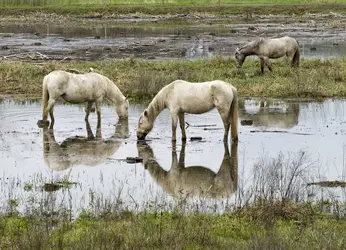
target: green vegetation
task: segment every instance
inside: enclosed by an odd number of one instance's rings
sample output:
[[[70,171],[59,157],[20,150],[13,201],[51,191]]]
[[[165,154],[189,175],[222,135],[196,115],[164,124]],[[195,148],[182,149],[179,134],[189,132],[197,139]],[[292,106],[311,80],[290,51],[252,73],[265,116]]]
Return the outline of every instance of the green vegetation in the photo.
[[[247,59],[242,69],[238,70],[233,59],[219,57],[209,60],[153,62],[132,58],[116,61],[80,62],[70,62],[66,63],[54,62],[43,64],[34,64],[25,62],[3,61],[0,65],[0,93],[8,95],[15,94],[40,97],[41,93],[42,78],[54,69],[76,69],[87,72],[90,67],[112,79],[126,96],[131,97],[133,102],[151,99],[163,86],[177,79],[182,79],[194,82],[208,81],[218,79],[229,82],[236,86],[240,96],[290,98],[311,98],[346,97],[346,59],[332,59],[324,61],[316,59],[302,60],[299,69],[290,68],[286,60],[273,60],[273,72],[266,71],[262,76],[260,72],[259,60]]]
[[[0,249],[12,249],[16,248],[25,249],[199,249],[204,248],[221,249],[342,249],[346,243],[345,220],[317,218],[313,221],[297,221],[282,219],[278,219],[269,228],[263,223],[243,214],[225,214],[221,215],[197,214],[186,215],[180,212],[163,212],[159,213],[151,212],[134,213],[130,212],[111,214],[104,218],[97,218],[88,212],[84,212],[74,221],[69,221],[67,218],[53,221],[50,217],[37,218],[13,216],[0,218]],[[307,219],[313,219],[309,215]]]

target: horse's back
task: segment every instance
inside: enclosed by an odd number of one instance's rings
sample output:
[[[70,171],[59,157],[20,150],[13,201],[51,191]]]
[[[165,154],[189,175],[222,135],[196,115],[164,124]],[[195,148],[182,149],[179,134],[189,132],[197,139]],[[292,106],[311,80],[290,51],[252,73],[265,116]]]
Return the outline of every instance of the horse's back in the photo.
[[[287,36],[278,38],[271,39],[269,40],[272,45],[274,45],[282,47],[288,49],[295,49],[299,48],[299,44],[297,40],[294,38]]]
[[[171,95],[169,95],[168,105],[170,109],[179,109],[184,112],[189,113],[198,114],[206,112],[210,110],[215,107],[216,101],[217,99],[224,100],[229,98],[232,99],[235,88],[229,83],[220,80],[216,80],[207,82],[189,82],[181,80],[176,81],[172,82],[170,88]]]
[[[100,87],[100,84],[106,84],[106,83],[111,80],[100,74],[94,72],[90,72],[83,74],[76,74],[61,70],[56,70],[51,72],[44,77],[45,81],[49,80],[49,82],[61,83],[65,82],[69,82],[70,86],[72,84],[80,84],[83,86],[93,85],[96,84]]]
[[[70,73],[65,71],[60,70],[56,70],[51,72],[46,75],[45,75],[43,83],[46,84],[52,84],[57,82],[68,81]]]
[[[47,89],[49,93],[53,98],[62,97],[66,101],[73,103],[79,103],[87,101],[93,101],[100,96],[104,96],[106,92],[109,79],[97,73],[93,72],[82,74],[75,74],[60,70],[56,70],[51,72],[44,77],[43,83]]]

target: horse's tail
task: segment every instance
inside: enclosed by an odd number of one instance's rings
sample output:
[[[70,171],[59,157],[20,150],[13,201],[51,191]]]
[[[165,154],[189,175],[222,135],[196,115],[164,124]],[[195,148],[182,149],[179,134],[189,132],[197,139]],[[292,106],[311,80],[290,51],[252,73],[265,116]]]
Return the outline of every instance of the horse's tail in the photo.
[[[49,97],[49,93],[47,88],[47,84],[48,80],[47,76],[45,76],[43,81],[42,88],[42,110],[43,120],[47,120],[47,112],[46,114],[45,110],[48,104]]]
[[[299,42],[296,40],[298,47],[297,45],[297,49],[294,55],[292,63],[292,66],[298,67],[300,62],[300,55]]]
[[[231,134],[233,141],[238,141],[238,96],[237,89],[233,87],[232,86],[233,98],[230,109],[231,129]]]

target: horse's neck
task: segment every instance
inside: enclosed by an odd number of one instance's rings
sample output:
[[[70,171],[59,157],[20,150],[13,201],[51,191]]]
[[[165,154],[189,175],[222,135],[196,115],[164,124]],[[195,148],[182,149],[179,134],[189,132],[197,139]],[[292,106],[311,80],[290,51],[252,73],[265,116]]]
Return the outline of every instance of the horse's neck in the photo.
[[[241,53],[246,56],[257,55],[258,47],[260,43],[262,43],[263,40],[261,39],[256,41],[251,42],[242,48],[241,49]]]
[[[154,98],[150,104],[149,105],[147,109],[148,114],[151,121],[154,122],[157,117],[162,111],[162,110],[166,108],[165,101],[166,103],[166,93],[167,93],[166,89],[162,89]]]
[[[241,49],[241,53],[246,57],[247,56],[256,55],[257,51],[256,49],[251,46],[247,46],[249,47],[244,47]]]
[[[118,104],[123,102],[125,100],[125,96],[124,96],[116,85],[111,81],[107,81],[107,91],[106,98],[113,102],[114,103]]]

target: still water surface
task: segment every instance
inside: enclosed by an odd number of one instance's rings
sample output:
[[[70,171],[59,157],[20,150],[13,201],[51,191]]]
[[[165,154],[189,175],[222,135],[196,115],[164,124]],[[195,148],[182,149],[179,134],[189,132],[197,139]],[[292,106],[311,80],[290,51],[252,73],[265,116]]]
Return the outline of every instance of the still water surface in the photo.
[[[41,116],[41,107],[39,102],[5,100],[0,103],[0,175],[1,179],[0,200],[14,198],[24,200],[35,193],[37,197],[54,194],[60,197],[60,202],[66,200],[66,190],[47,192],[42,190],[43,184],[48,182],[66,180],[79,183],[68,190],[69,203],[74,212],[92,202],[91,193],[122,200],[122,204],[132,209],[140,209],[155,200],[165,204],[187,197],[190,201],[204,199],[209,204],[220,207],[238,200],[254,185],[258,169],[258,164],[277,158],[280,153],[288,159],[294,160],[302,153],[308,157],[305,163],[307,171],[302,182],[325,180],[346,180],[346,101],[329,99],[322,103],[312,102],[287,102],[283,101],[259,102],[255,100],[245,100],[239,111],[240,120],[253,120],[253,125],[246,126],[239,125],[239,145],[224,145],[222,141],[223,133],[222,122],[216,110],[202,115],[186,115],[186,120],[190,125],[187,129],[188,142],[182,146],[179,129],[176,150],[172,150],[171,135],[171,121],[167,109],[160,114],[151,133],[147,137],[147,145],[137,144],[136,135],[136,126],[138,117],[145,107],[144,105],[131,105],[128,123],[117,123],[117,117],[114,108],[110,106],[102,106],[102,141],[87,140],[87,127],[84,121],[84,112],[82,106],[57,104],[54,109],[56,120],[53,134],[48,133],[37,127],[36,122]],[[91,132],[96,136],[96,114],[92,114],[89,119]],[[141,156],[145,163],[128,164],[125,158]],[[35,188],[24,192],[26,184],[33,184]],[[190,137],[202,137],[202,141],[190,141]]]

